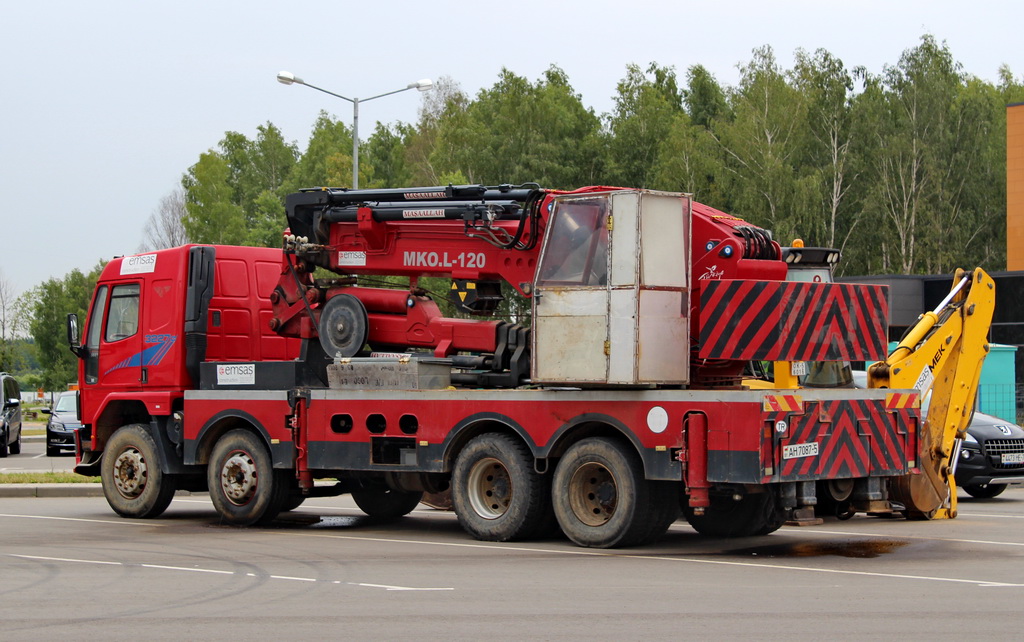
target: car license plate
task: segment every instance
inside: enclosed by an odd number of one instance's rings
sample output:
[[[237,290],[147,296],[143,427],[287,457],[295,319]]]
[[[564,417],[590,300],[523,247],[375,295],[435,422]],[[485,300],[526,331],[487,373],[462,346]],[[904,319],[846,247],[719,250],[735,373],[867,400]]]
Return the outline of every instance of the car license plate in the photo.
[[[1001,456],[1001,464],[1024,464],[1024,452],[1020,453],[1003,453]]]
[[[814,456],[819,455],[819,446],[817,442],[811,442],[809,443],[795,444],[784,446],[782,455],[783,459],[789,459]]]

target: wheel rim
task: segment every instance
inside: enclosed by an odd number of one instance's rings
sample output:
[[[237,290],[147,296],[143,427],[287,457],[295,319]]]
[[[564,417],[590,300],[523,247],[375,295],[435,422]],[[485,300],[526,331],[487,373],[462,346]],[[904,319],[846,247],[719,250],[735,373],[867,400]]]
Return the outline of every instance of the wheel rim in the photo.
[[[590,462],[578,467],[570,479],[568,493],[570,506],[577,519],[589,526],[600,526],[605,524],[613,517],[617,503],[617,487],[615,479],[609,469],[598,463]]]
[[[145,488],[148,477],[148,470],[145,458],[136,447],[128,447],[123,450],[114,461],[113,469],[114,484],[120,494],[124,497],[130,499],[136,498],[141,495]]]
[[[494,458],[485,458],[475,463],[472,468],[468,477],[468,494],[471,506],[477,514],[486,519],[496,519],[504,515],[511,504],[513,492],[512,481],[509,472],[502,462]]]
[[[259,477],[255,462],[250,454],[244,451],[238,450],[231,452],[222,465],[220,477],[223,494],[233,505],[242,506],[250,502],[257,492]]]

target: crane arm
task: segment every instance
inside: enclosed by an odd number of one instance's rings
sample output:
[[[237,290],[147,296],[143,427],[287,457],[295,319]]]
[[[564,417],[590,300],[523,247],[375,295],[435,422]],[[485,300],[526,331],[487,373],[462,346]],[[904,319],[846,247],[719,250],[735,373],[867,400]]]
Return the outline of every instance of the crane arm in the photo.
[[[972,417],[983,361],[989,351],[988,336],[994,309],[995,297],[994,281],[984,270],[977,268],[971,271],[957,270],[950,293],[934,310],[923,314],[885,361],[872,364],[868,369],[868,387],[875,388],[916,389],[924,396],[931,390],[931,399],[923,428],[919,432],[919,473],[898,478],[894,490],[894,499],[903,503],[909,516],[920,518],[951,518],[956,516],[956,489],[954,476],[957,451]]]

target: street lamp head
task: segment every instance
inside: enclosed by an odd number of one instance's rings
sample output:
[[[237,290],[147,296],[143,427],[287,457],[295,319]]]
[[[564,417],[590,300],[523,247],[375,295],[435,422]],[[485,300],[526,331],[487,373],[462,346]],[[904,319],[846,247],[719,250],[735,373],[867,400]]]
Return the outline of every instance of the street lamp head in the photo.
[[[423,91],[427,91],[431,89],[433,85],[432,79],[422,79],[414,83],[408,84],[407,89],[415,88],[422,92]]]
[[[278,82],[286,85],[290,85],[294,83],[301,84],[305,84],[301,78],[296,77],[293,73],[286,71],[282,71],[277,74],[277,78]]]

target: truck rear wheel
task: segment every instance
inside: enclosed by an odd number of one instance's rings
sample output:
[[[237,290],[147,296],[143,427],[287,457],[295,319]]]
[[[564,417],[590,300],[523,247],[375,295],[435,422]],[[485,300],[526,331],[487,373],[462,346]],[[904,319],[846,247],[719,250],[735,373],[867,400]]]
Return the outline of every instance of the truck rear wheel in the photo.
[[[707,507],[702,515],[697,515],[684,498],[683,511],[686,519],[697,532],[703,535],[715,537],[742,537],[766,535],[779,529],[785,521],[784,513],[778,509],[775,493],[770,490],[760,493],[748,493],[738,500],[728,496],[711,496],[711,505]]]
[[[281,512],[289,498],[289,487],[285,479],[285,471],[275,474],[268,451],[259,438],[249,430],[235,429],[220,438],[213,449],[207,471],[209,491],[214,505],[224,522],[240,526],[269,523]]]
[[[550,523],[549,479],[534,471],[528,447],[510,437],[495,433],[487,433],[472,440],[458,456],[452,476],[452,496],[453,506],[462,527],[476,539],[491,541],[506,541],[544,535]]]
[[[590,438],[581,441],[569,448],[555,469],[552,494],[555,513],[563,531],[574,543],[585,547],[606,548],[637,545],[653,541],[662,536],[677,514],[671,486],[646,481],[637,455],[617,442],[604,438]]]
[[[163,513],[173,498],[175,490],[174,477],[162,473],[156,443],[143,424],[129,424],[118,429],[107,442],[101,461],[101,475],[103,491],[109,505],[118,515],[131,518],[153,518]]]
[[[373,485],[351,491],[353,499],[362,511],[372,518],[383,520],[395,519],[408,514],[419,504],[423,494],[422,491],[405,491],[395,490],[383,485],[379,486]]]

